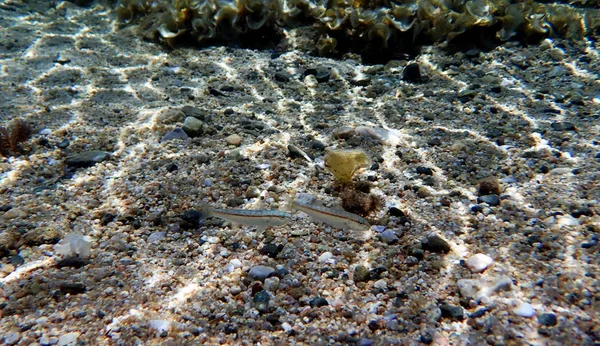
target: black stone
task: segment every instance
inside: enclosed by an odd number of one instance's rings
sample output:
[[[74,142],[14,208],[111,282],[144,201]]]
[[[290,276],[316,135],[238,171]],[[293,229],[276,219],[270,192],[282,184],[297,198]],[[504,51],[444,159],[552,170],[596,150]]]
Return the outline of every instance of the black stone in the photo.
[[[420,341],[425,344],[431,344],[433,342],[433,338],[431,334],[429,333],[422,333],[420,337]]]
[[[0,206],[0,212],[2,212],[3,213],[8,211],[12,209],[13,207],[13,206],[9,204],[5,204]]]
[[[491,206],[498,206],[500,203],[500,198],[498,195],[494,194],[490,194],[490,195],[481,196],[477,198],[477,202],[480,203],[486,203]]]
[[[404,81],[413,82],[419,82],[421,79],[421,74],[419,65],[416,63],[413,63],[409,64],[403,69],[402,74],[402,78]]]
[[[489,310],[486,308],[482,308],[474,312],[469,315],[470,318],[478,318],[484,316]]]
[[[266,243],[260,250],[261,254],[269,256],[271,258],[276,258],[278,254],[282,251],[283,247],[283,245],[279,245],[271,243]]]
[[[101,224],[101,225],[106,226],[106,225],[114,220],[116,216],[110,213],[106,213],[100,218]]]
[[[185,229],[194,229],[199,227],[201,219],[203,217],[201,212],[197,210],[191,209],[185,211],[182,216],[182,221],[183,219],[184,223],[180,225]]]
[[[421,244],[423,249],[431,252],[440,253],[448,253],[451,249],[449,244],[443,239],[436,235],[434,235],[422,240]]]
[[[326,299],[325,299],[321,297],[317,297],[310,301],[310,306],[314,308],[315,307],[320,307],[329,305]]]
[[[416,168],[417,175],[418,174],[422,174],[426,175],[431,176],[433,175],[433,171],[432,169],[427,167],[420,166]]]
[[[475,205],[471,207],[471,211],[475,213],[482,212],[483,210],[483,206],[481,205]]]
[[[66,148],[70,145],[70,141],[68,139],[64,139],[64,140],[57,144],[57,147],[61,149],[65,149]]]
[[[274,78],[276,81],[283,82],[288,82],[290,78],[290,74],[286,72],[281,72],[281,71],[275,73]]]
[[[396,217],[404,217],[406,216],[404,212],[396,207],[392,207],[388,209],[390,215]]]
[[[571,212],[571,216],[575,217],[573,218],[578,218],[582,216],[592,216],[593,214],[592,210],[589,208],[585,207]]]
[[[57,262],[56,267],[58,268],[69,267],[76,268],[80,268],[90,263],[86,260],[82,258],[76,256],[72,256],[61,260]]]
[[[550,125],[553,130],[558,131],[575,131],[576,129],[575,125],[569,122],[554,122]]]
[[[82,283],[64,283],[59,286],[60,291],[66,294],[81,294],[86,292],[86,286]]]
[[[545,326],[553,326],[557,325],[558,321],[556,315],[552,313],[545,313],[538,316],[538,322],[541,324]]]
[[[233,334],[237,333],[238,330],[236,325],[234,324],[228,324],[224,326],[223,332],[226,334]]]
[[[14,255],[9,258],[10,263],[16,267],[21,265],[25,262],[23,258],[22,257],[18,255]]]
[[[79,168],[83,168],[90,167],[100,162],[107,160],[110,156],[109,152],[99,151],[89,151],[80,153],[70,156],[66,159],[66,165],[72,167]]]
[[[448,304],[443,304],[438,308],[440,308],[442,317],[450,318],[458,320],[463,320],[465,316],[464,315],[464,310],[463,308],[459,306],[455,306]]]

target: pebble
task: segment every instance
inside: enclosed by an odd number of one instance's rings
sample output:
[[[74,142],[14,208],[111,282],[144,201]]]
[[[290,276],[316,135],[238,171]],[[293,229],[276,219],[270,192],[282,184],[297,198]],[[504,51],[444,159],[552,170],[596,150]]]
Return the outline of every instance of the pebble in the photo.
[[[61,260],[57,262],[56,267],[59,268],[67,267],[78,268],[82,267],[88,264],[88,261],[84,259],[77,256],[73,256]]]
[[[170,327],[171,323],[169,321],[165,320],[160,320],[156,319],[158,320],[150,320],[149,322],[149,326],[150,328],[155,330],[158,332],[168,331]]]
[[[572,131],[576,130],[576,128],[574,124],[569,122],[552,122],[550,126],[553,130],[558,131]]]
[[[319,256],[318,261],[322,263],[325,263],[331,260],[334,256],[331,252],[327,251],[329,252],[325,252]]]
[[[461,296],[468,298],[472,298],[478,301],[489,299],[491,295],[502,290],[510,290],[512,287],[512,280],[506,276],[502,276],[498,277],[484,277],[477,279],[461,279],[456,282]]]
[[[398,237],[396,235],[394,231],[390,230],[386,230],[379,234],[379,236],[382,241],[388,244],[393,244],[397,242],[398,241]]]
[[[254,280],[263,281],[274,273],[275,273],[275,269],[271,267],[267,266],[253,266],[248,273],[248,278],[252,280]]]
[[[166,134],[161,138],[160,142],[164,142],[178,139],[181,140],[187,140],[190,138],[189,137],[185,131],[181,128],[177,128],[172,131]]]
[[[158,242],[164,238],[165,238],[166,234],[166,232],[162,231],[158,232],[155,232],[151,234],[148,237],[147,242],[152,243]]]
[[[17,343],[20,340],[21,336],[19,332],[11,332],[13,333],[9,333],[4,336],[4,344],[9,345],[13,345]]]
[[[187,116],[182,124],[182,128],[185,133],[192,138],[200,136],[203,132],[203,122],[195,117]]]
[[[90,167],[98,163],[106,160],[110,157],[110,153],[104,151],[95,150],[91,151],[83,152],[67,157],[66,162],[67,166],[79,168],[83,168]]]
[[[276,258],[278,254],[282,251],[283,247],[283,245],[279,245],[272,243],[266,243],[260,250],[261,254],[269,256],[271,258]]]
[[[264,283],[264,287],[266,291],[273,292],[273,293],[277,291],[279,289],[280,279],[277,277],[273,277],[265,279]]]
[[[57,344],[59,346],[61,346],[74,345],[77,339],[80,335],[82,333],[76,332],[72,332],[63,335],[59,337]]]
[[[480,273],[484,271],[493,263],[493,259],[490,257],[484,254],[478,253],[465,261],[466,266],[474,273]]]
[[[44,346],[53,345],[57,343],[58,342],[58,338],[54,337],[50,337],[46,334],[43,334],[38,340],[39,343]]]
[[[443,317],[447,317],[458,320],[463,320],[465,317],[463,308],[459,306],[455,306],[448,304],[443,304],[439,307],[440,309],[442,318]]]
[[[268,309],[268,305],[270,300],[270,296],[268,292],[264,290],[261,290],[255,294],[253,298],[253,301],[255,304],[256,309],[260,312],[266,312]]]
[[[541,325],[548,326],[553,326],[557,325],[558,321],[556,315],[553,313],[545,313],[538,316],[538,321]]]
[[[433,235],[421,241],[422,248],[428,251],[438,253],[446,253],[450,252],[451,248],[449,244],[443,239],[437,235]]]
[[[402,78],[404,81],[413,82],[417,82],[421,80],[421,73],[419,65],[416,63],[413,63],[409,64],[403,69],[402,74]]]
[[[230,145],[238,146],[242,143],[243,139],[242,137],[236,134],[232,134],[225,138],[226,143]]]
[[[246,198],[254,198],[259,197],[261,192],[259,191],[261,190],[256,187],[252,186],[249,186],[247,189],[245,194]]]
[[[494,194],[490,194],[490,195],[481,196],[477,198],[477,202],[480,203],[486,203],[491,206],[498,206],[500,203],[500,199],[498,195]]]
[[[22,218],[27,216],[26,212],[22,210],[17,208],[14,208],[7,211],[2,215],[2,219],[9,220],[7,219]]]
[[[521,302],[517,308],[515,308],[513,312],[518,316],[529,318],[534,316],[535,312],[533,306],[527,303],[526,303]]]
[[[315,307],[320,307],[329,305],[328,301],[324,298],[320,297],[317,297],[310,301],[310,306],[314,308]]]
[[[64,139],[64,140],[57,144],[57,147],[61,149],[65,149],[70,145],[70,141],[68,139]]]
[[[499,180],[496,177],[492,176],[491,177],[487,177],[480,180],[478,184],[478,194],[481,196],[490,195],[494,194],[499,195],[501,192]]]
[[[359,265],[355,267],[354,276],[354,282],[365,282],[369,280],[370,278],[370,273],[368,269],[364,266],[363,265]]]

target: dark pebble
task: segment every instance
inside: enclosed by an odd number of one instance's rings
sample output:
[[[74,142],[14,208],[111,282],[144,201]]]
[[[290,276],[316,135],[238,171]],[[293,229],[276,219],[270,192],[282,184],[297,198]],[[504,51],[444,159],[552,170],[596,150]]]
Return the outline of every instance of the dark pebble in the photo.
[[[575,125],[569,122],[554,122],[550,125],[553,130],[558,131],[572,131],[576,130],[576,129]]]
[[[432,169],[427,167],[420,166],[416,168],[417,175],[418,174],[422,174],[426,175],[431,176],[433,175],[433,171]]]
[[[404,212],[396,207],[392,207],[388,209],[390,215],[396,217],[404,217],[406,216]]]
[[[109,152],[101,151],[87,151],[89,152],[84,152],[72,155],[67,158],[66,161],[67,166],[79,168],[83,168],[90,167],[100,162],[107,160],[110,156]]]
[[[442,317],[445,317],[454,319],[459,320],[463,320],[464,318],[464,310],[463,308],[459,306],[455,306],[448,304],[442,304],[440,307]]]
[[[237,207],[245,203],[244,198],[240,197],[233,197],[228,200],[226,204],[227,204],[228,207]]]
[[[189,106],[182,106],[181,110],[185,115],[187,117],[193,117],[202,121],[204,121],[206,117],[205,113],[203,111],[196,107],[187,105]]]
[[[173,172],[177,170],[178,170],[178,166],[174,163],[169,163],[166,168],[167,171],[169,172]]]
[[[315,307],[320,307],[329,305],[327,300],[321,297],[317,297],[310,301],[310,306],[314,308]]]
[[[317,150],[321,151],[325,149],[325,147],[326,147],[324,143],[318,140],[312,140],[310,144],[310,147],[316,150]]]
[[[176,139],[185,140],[189,139],[189,137],[185,131],[181,128],[177,128],[172,131],[166,134],[161,138],[160,142],[164,142],[174,140]]]
[[[589,208],[585,207],[571,212],[571,216],[575,217],[573,218],[578,218],[582,216],[592,216],[593,214],[592,210]]]
[[[67,139],[64,140],[57,144],[57,147],[61,149],[65,149],[66,148],[70,145],[70,141]]]
[[[9,260],[11,264],[15,266],[16,267],[21,265],[24,263],[24,259],[21,256],[17,255],[13,255],[15,256],[11,256]]]
[[[449,244],[443,239],[436,235],[434,235],[422,240],[421,244],[423,249],[431,252],[440,253],[448,253],[451,249]]]
[[[274,79],[279,82],[288,82],[290,78],[291,77],[289,73],[282,71],[278,72],[276,72],[274,76]]]
[[[370,277],[370,273],[368,269],[364,266],[363,265],[359,265],[355,267],[354,276],[354,281],[357,282],[364,282],[369,281]]]
[[[88,264],[88,261],[82,258],[75,256],[71,257],[69,257],[61,260],[57,262],[56,267],[59,268],[67,267],[78,268],[82,267]]]
[[[482,308],[474,312],[469,315],[470,318],[478,318],[484,316],[489,310],[486,308]]]
[[[582,242],[581,247],[585,249],[591,248],[598,244],[598,241],[596,240],[591,240],[593,241],[583,243]]]
[[[254,303],[257,310],[261,313],[263,313],[267,311],[270,298],[269,293],[264,290],[260,290],[254,295],[253,300]]]
[[[387,272],[387,268],[383,267],[378,267],[369,271],[369,279],[372,280],[378,280],[381,278],[381,274],[382,274],[385,272]]]
[[[481,205],[475,205],[471,207],[471,211],[474,213],[482,212],[484,207]]]
[[[497,206],[500,204],[500,200],[499,196],[495,194],[490,194],[492,195],[487,195],[478,197],[477,200],[478,203],[486,203],[491,206]]]
[[[81,294],[86,292],[86,287],[84,284],[80,283],[62,283],[64,284],[60,284],[59,289],[60,287],[60,291],[66,294]]]
[[[12,209],[13,207],[13,206],[9,204],[5,204],[1,206],[0,207],[0,212],[2,212],[3,213],[8,211]]]
[[[101,223],[101,225],[106,226],[106,225],[114,220],[116,216],[113,214],[109,213],[105,213],[100,219]]]
[[[422,333],[420,337],[420,341],[425,344],[431,344],[433,342],[433,338],[431,334],[429,333]]]
[[[557,318],[555,314],[551,313],[545,313],[538,316],[538,322],[541,324],[545,326],[553,326],[557,325]]]
[[[421,74],[419,65],[416,63],[413,63],[409,64],[403,69],[402,74],[402,78],[404,81],[413,82],[419,82],[421,79]]]
[[[186,224],[182,224],[183,228],[186,229],[194,229],[199,227],[202,216],[201,212],[197,211],[199,210],[189,209],[191,210],[187,210],[183,213],[182,218],[185,223]]]
[[[226,334],[233,334],[237,333],[238,330],[236,325],[234,324],[228,324],[224,326],[223,332]]]
[[[279,245],[271,243],[266,243],[260,250],[261,254],[269,256],[271,258],[276,258],[278,254],[282,251],[283,247],[283,245]]]

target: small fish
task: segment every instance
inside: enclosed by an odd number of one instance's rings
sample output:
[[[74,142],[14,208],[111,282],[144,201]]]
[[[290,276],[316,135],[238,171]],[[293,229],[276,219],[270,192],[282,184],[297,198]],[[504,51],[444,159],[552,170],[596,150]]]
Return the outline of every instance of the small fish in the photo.
[[[215,217],[229,221],[233,223],[238,224],[253,226],[257,228],[257,230],[261,231],[269,227],[283,225],[287,223],[291,220],[291,214],[277,210],[263,210],[241,209],[219,209],[206,205],[201,209],[201,219],[212,217]]]
[[[313,199],[302,197],[303,198],[291,199],[288,202],[290,207],[309,215],[314,222],[321,222],[336,228],[343,229],[349,229],[357,231],[365,231],[370,230],[370,225],[366,219],[358,215],[341,210],[317,205]]]

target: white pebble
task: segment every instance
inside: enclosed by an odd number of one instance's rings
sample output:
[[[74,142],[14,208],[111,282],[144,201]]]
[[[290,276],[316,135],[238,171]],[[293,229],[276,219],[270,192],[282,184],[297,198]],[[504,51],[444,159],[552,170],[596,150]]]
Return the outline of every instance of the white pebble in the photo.
[[[231,265],[235,268],[241,268],[242,266],[242,262],[238,259],[232,259],[230,262]]]
[[[169,321],[165,320],[150,320],[149,323],[149,327],[159,332],[168,331],[169,328],[171,323]]]
[[[484,254],[477,254],[473,256],[466,260],[466,264],[469,269],[474,273],[480,273],[487,269],[487,267],[493,263],[493,259],[490,257]]]
[[[529,318],[534,316],[535,312],[533,306],[527,303],[521,303],[518,307],[514,309],[514,313],[519,316]]]
[[[61,346],[74,345],[76,341],[80,334],[79,332],[72,332],[62,335],[58,340],[58,341],[57,345]]]
[[[318,261],[322,263],[328,262],[328,261],[334,257],[332,253],[328,251],[329,252],[325,252],[319,256]]]
[[[227,143],[231,145],[238,146],[242,143],[243,139],[242,137],[236,134],[233,134],[225,138],[226,143]]]
[[[292,331],[293,329],[293,328],[289,323],[285,322],[281,324],[281,326],[284,331],[284,332],[288,333]]]

